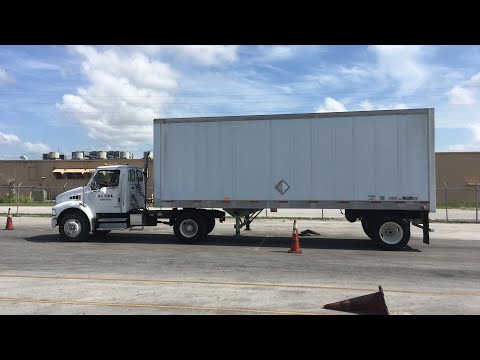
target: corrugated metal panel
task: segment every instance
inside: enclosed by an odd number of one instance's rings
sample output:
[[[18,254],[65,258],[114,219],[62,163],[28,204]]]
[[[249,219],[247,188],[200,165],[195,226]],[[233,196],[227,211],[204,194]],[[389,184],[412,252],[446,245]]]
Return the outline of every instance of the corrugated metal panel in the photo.
[[[329,117],[306,114],[304,118],[274,117],[236,121],[210,118],[206,121],[155,121],[155,181],[155,197],[156,203],[160,200],[256,200],[267,201],[310,200],[335,201],[400,200],[405,196],[429,201],[429,152],[433,151],[429,131],[428,111],[410,111],[399,112],[354,112],[352,116],[330,114]],[[282,180],[291,187],[283,194],[274,188]]]

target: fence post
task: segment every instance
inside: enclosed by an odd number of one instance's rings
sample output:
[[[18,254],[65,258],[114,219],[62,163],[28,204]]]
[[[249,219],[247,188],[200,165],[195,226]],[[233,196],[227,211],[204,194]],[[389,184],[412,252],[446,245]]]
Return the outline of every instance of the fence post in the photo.
[[[479,190],[478,185],[478,180],[476,183],[476,223],[478,223],[478,209],[479,205],[478,190]]]
[[[19,207],[19,186],[17,186],[17,204],[16,217],[18,217]]]
[[[20,183],[17,187],[17,208],[16,215],[18,218],[19,206],[19,189],[21,185],[24,182],[20,182]]]
[[[444,182],[445,194],[445,204],[446,218],[447,223],[448,221],[448,199],[447,190],[447,186],[446,182]]]

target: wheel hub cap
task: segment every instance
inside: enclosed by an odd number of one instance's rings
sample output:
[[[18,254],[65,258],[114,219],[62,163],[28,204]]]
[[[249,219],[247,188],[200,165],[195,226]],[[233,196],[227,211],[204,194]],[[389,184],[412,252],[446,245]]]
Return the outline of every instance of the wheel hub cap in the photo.
[[[72,237],[72,238],[77,236],[81,233],[82,227],[79,221],[75,219],[73,219],[68,221],[67,221],[64,226],[64,230],[67,235],[67,236]]]
[[[393,245],[399,243],[403,238],[403,230],[399,223],[393,222],[386,222],[380,227],[379,234],[382,241],[388,244]]]
[[[198,230],[198,226],[196,222],[190,219],[188,219],[181,222],[180,227],[180,231],[183,237],[189,238],[193,237],[197,234]]]

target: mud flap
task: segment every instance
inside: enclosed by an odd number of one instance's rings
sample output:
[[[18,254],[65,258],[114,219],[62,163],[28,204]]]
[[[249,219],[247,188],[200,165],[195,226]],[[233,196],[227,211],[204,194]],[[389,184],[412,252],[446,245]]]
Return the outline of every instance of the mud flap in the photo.
[[[423,243],[428,244],[429,244],[429,222],[428,211],[424,211],[423,213],[422,211],[422,217],[423,235]]]

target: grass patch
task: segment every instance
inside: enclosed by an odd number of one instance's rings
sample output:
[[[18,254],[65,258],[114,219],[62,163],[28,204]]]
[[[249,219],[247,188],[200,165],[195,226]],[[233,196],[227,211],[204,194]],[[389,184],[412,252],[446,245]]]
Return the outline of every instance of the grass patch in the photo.
[[[448,209],[454,209],[471,210],[476,208],[476,204],[475,201],[452,201],[447,203],[448,207]],[[437,203],[436,205],[437,209],[444,209],[446,208],[445,203]]]
[[[12,217],[52,217],[52,215],[51,214],[33,213],[19,213],[18,216],[14,213],[12,211]],[[8,214],[6,213],[0,213],[0,216],[3,217],[4,215],[6,218]]]
[[[20,207],[53,207],[55,204],[55,202],[35,202],[31,201],[33,202],[19,202],[18,205]],[[0,202],[0,206],[8,206],[12,208],[17,206],[17,203],[15,202]]]
[[[430,219],[429,222],[432,223],[455,223],[466,224],[471,223],[475,224],[476,223],[474,219],[470,220],[471,219],[463,219],[465,220],[457,219],[449,219],[448,221],[444,219]]]

